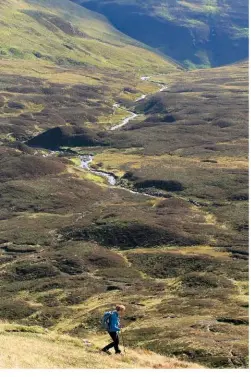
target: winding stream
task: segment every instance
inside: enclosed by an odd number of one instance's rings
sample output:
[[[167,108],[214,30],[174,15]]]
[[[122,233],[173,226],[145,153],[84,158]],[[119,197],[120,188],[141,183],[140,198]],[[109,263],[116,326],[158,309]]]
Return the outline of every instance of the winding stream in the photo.
[[[118,185],[117,184],[117,182],[116,178],[112,173],[108,173],[100,170],[92,169],[90,166],[93,160],[93,156],[91,155],[82,155],[81,157],[80,155],[81,161],[81,168],[87,170],[96,175],[101,176],[106,178],[108,182],[111,186],[117,186],[117,188],[121,189],[134,194],[141,195],[149,197],[154,198],[158,197],[158,195],[152,195],[142,192],[135,191],[125,187]]]
[[[146,98],[148,96],[144,94],[145,95],[143,95],[136,100],[135,102],[138,102]]]
[[[90,165],[92,162],[94,157],[91,155],[82,155],[81,157],[80,155],[81,162],[80,167],[91,172],[92,173],[98,176],[104,177],[108,180],[107,181],[111,186],[115,186],[117,183],[116,177],[111,173],[108,173],[101,170],[97,170],[90,167]],[[130,115],[127,117],[120,123],[116,125],[112,126],[110,130],[116,130],[121,128],[140,115],[130,111]],[[152,195],[141,192],[131,190],[122,186],[118,186],[119,188],[127,191],[134,194],[142,195],[150,197],[155,197],[158,195]],[[138,102],[144,99],[150,95],[143,94],[142,96],[135,100],[135,102]],[[168,86],[161,84],[157,84],[162,87],[160,89],[158,92],[162,92],[168,88]],[[142,76],[141,79],[142,81],[146,81],[150,79],[150,76]],[[117,103],[116,102],[113,106],[114,110],[122,107]]]
[[[139,116],[138,114],[131,112],[130,111],[130,115],[126,118],[119,124],[112,127],[111,128],[110,130],[115,130],[121,128],[127,124],[128,123],[135,118]]]
[[[110,130],[115,130],[119,129],[123,127],[127,124],[132,120],[139,116],[141,114],[137,114],[133,112],[130,112],[130,115],[127,117],[120,123],[116,125],[112,126]],[[151,95],[153,94],[145,95],[147,94],[144,94],[139,97],[139,98],[135,100],[135,103],[139,102]],[[169,88],[168,87],[167,85],[159,84],[158,82],[158,86],[160,86],[160,90],[156,92],[162,92]],[[141,79],[143,81],[148,81],[150,78],[150,76],[142,76]],[[121,108],[121,106],[117,103],[116,102],[113,106],[114,109],[119,108]]]
[[[85,169],[98,176],[105,177],[110,185],[113,186],[117,185],[116,184],[116,179],[114,175],[112,174],[101,171],[94,169],[91,168],[90,165],[93,160],[93,156],[91,155],[83,155],[79,158],[81,158],[81,168]]]

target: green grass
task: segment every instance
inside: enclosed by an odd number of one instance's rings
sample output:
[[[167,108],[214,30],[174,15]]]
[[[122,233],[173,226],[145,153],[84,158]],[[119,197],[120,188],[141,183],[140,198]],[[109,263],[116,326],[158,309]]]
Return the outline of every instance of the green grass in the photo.
[[[61,334],[69,334],[74,336],[76,344],[82,338],[93,339],[94,343],[102,343],[106,342],[99,323],[103,312],[118,302],[123,302],[127,308],[123,321],[126,347],[138,347],[159,352],[168,356],[176,356],[185,361],[191,360],[212,368],[221,368],[246,367],[247,339],[247,270],[246,261],[234,261],[229,253],[202,247],[143,249],[119,252],[102,248],[96,244],[78,242],[61,243],[52,253],[51,248],[37,255],[37,261],[32,255],[24,261],[17,259],[1,268],[0,273],[5,270],[5,277],[1,278],[1,296],[5,297],[0,312],[2,318],[16,319],[17,324],[0,326],[1,335],[13,333],[45,334],[44,327],[50,330],[50,336],[59,340]],[[58,272],[57,276],[48,276],[10,281],[11,274],[18,267],[33,268],[33,272],[40,273],[36,267],[41,264],[38,257],[48,261]],[[228,357],[229,346],[234,348],[233,356]],[[233,341],[233,331],[237,340]]]
[[[184,362],[176,358],[168,358],[146,350],[136,349],[127,349],[127,355],[110,358],[105,355],[100,354],[99,349],[102,343],[106,341],[105,337],[94,338],[92,337],[88,339],[89,345],[72,337],[64,335],[59,336],[53,332],[49,332],[45,334],[30,334],[28,328],[26,332],[14,334],[9,334],[7,331],[1,334],[1,344],[0,349],[4,356],[1,360],[0,368],[16,368],[25,369],[47,368],[51,369],[56,368],[81,369],[110,369],[114,368],[119,369],[148,368],[161,369],[196,368],[201,368],[198,364]],[[13,331],[17,330],[17,326],[12,324]],[[8,325],[10,329],[12,325]]]
[[[1,82],[0,95],[2,100],[1,90],[5,90],[0,110],[0,117],[4,125],[8,118],[8,124],[12,124],[12,119],[20,128],[0,126],[0,134],[13,134],[14,139],[26,138],[39,131],[60,125],[92,126],[99,123],[101,128],[105,128],[112,122],[123,118],[123,113],[113,116],[113,104],[118,101],[132,101],[143,93],[155,91],[156,85],[139,81],[140,76],[147,73],[177,71],[177,66],[171,62],[146,49],[142,45],[120,33],[115,29],[102,17],[79,6],[68,0],[60,1],[46,1],[42,3],[38,1],[19,1],[12,0],[8,2],[1,2],[1,33],[0,37],[1,53],[0,67],[1,71]],[[8,106],[10,102],[19,103],[22,109]],[[44,115],[49,113],[50,122],[44,120]],[[31,125],[31,117],[36,119],[36,126]],[[134,92],[125,92],[128,87],[133,88]],[[83,102],[83,91],[86,95]],[[73,113],[72,106],[76,107]],[[94,112],[93,106],[97,107]]]
[[[1,17],[3,24],[1,28],[1,35],[0,40],[2,52],[6,58],[25,59],[36,61],[37,59],[67,65],[78,64],[86,66],[92,65],[110,69],[113,67],[124,71],[137,65],[139,69],[151,69],[151,63],[154,68],[158,67],[165,69],[167,63],[161,58],[154,54],[136,46],[136,42],[130,39],[118,32],[101,17],[78,6],[67,0],[61,1],[45,1],[42,3],[34,0],[17,2],[13,0],[11,6],[2,4]],[[33,32],[27,35],[27,28],[32,28]],[[18,23],[18,30],[15,28]],[[126,46],[126,53],[123,52]],[[5,26],[7,21],[8,28]],[[50,42],[45,43],[45,40]]]
[[[126,345],[152,350],[216,368],[242,368],[247,366],[247,307],[248,303],[247,250],[247,157],[247,118],[247,64],[190,72],[180,72],[175,65],[165,61],[118,33],[105,20],[67,2],[11,1],[1,3],[0,21],[10,22],[10,35],[4,27],[0,37],[5,53],[0,61],[1,72],[0,97],[0,179],[1,183],[0,212],[0,271],[1,319],[6,322],[0,326],[4,355],[9,355],[4,345],[13,350],[10,358],[4,359],[3,366],[48,366],[73,367],[94,366],[91,361],[79,357],[81,338],[88,338],[100,346],[107,341],[99,326],[102,313],[120,302],[125,303],[127,310],[124,320]],[[156,94],[137,104],[135,111],[142,115],[137,122],[115,132],[107,132],[107,124],[119,120],[124,114],[112,114],[112,104],[119,101],[132,109],[132,101],[142,93],[155,93],[156,82],[167,83],[169,87],[166,93]],[[118,175],[120,185],[129,188],[134,187],[167,196],[155,198],[135,194],[118,187],[109,187],[102,178],[81,169],[79,156],[68,150],[71,142],[75,153],[82,154],[94,153],[93,165]],[[28,147],[23,141],[42,134],[45,145],[48,141],[60,141],[68,153],[42,157],[46,150]],[[65,356],[60,341],[63,333],[70,357],[51,359],[54,343]],[[140,75],[167,71],[171,74],[153,77],[153,82],[142,82]],[[42,359],[27,359],[27,346],[41,356],[41,339],[44,346]],[[41,35],[31,34],[31,43],[21,43],[28,25]],[[182,190],[173,191],[170,181],[180,182]],[[46,12],[40,19],[33,13],[26,14],[23,10]],[[42,43],[47,32],[52,44]],[[164,362],[158,361],[149,367],[163,367]],[[128,364],[118,363],[117,367],[132,366],[131,359]],[[69,21],[74,25],[77,36],[72,31]],[[133,360],[138,357],[130,350]],[[89,39],[79,32],[90,34]],[[77,355],[69,344],[77,348]],[[22,343],[17,349],[17,338]],[[15,25],[19,25],[19,36]]]
[[[234,37],[235,39],[242,38],[248,38],[249,34],[249,30],[248,28],[244,28],[235,26],[233,27]]]
[[[120,29],[137,39],[147,44],[179,62],[188,69],[199,68],[213,67],[231,63],[248,57],[248,37],[246,28],[248,23],[248,8],[246,0],[225,0],[222,2],[215,0],[195,0],[169,1],[159,0],[155,1],[149,0],[143,1],[133,0],[129,3],[124,0],[113,0],[112,8],[105,0],[84,1],[74,0],[75,2],[104,14],[109,19]],[[120,13],[124,13],[128,21],[127,25],[123,25],[123,19],[120,19]],[[146,36],[147,28],[145,25],[151,25],[152,32],[150,37]],[[163,38],[166,33],[172,35],[172,40]],[[198,54],[203,48],[205,57],[202,57]],[[182,48],[179,48],[180,39],[184,41]],[[222,50],[221,45],[224,45],[224,51]]]

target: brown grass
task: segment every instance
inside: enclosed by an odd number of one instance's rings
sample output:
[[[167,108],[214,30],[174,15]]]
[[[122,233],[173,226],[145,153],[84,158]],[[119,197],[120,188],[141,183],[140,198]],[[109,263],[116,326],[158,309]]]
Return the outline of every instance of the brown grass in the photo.
[[[68,336],[58,336],[54,334],[44,335],[24,335],[0,334],[0,350],[1,354],[0,359],[0,368],[13,369],[17,368],[38,369],[36,368],[49,369],[58,368],[62,369],[67,368],[71,369],[75,368],[92,369],[145,368],[158,369],[203,368],[197,364],[181,361],[175,358],[170,358],[159,355],[150,351],[138,349],[134,350],[127,349],[126,356],[112,356],[102,355],[96,347],[92,345],[91,347],[84,346],[80,339],[75,339]]]

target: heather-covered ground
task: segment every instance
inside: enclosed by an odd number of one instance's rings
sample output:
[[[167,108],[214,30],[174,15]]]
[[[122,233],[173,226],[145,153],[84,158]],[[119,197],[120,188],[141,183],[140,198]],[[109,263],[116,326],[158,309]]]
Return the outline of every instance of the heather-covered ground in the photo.
[[[13,27],[10,40],[15,51],[2,47],[0,85],[0,282],[1,305],[0,309],[2,349],[1,367],[92,367],[96,362],[100,366],[107,359],[106,367],[110,366],[108,358],[93,355],[107,338],[100,328],[100,318],[105,310],[119,302],[126,304],[127,311],[123,321],[126,345],[132,348],[126,359],[116,361],[116,367],[180,368],[193,366],[190,362],[213,368],[246,368],[248,364],[248,274],[247,215],[248,203],[247,116],[248,112],[247,62],[219,68],[186,72],[117,32],[103,19],[67,1],[41,5],[34,1],[17,1],[0,2],[2,12],[0,16],[2,30],[14,15],[19,22],[21,35],[26,36],[28,26],[36,30],[32,35],[44,56],[34,55],[32,44],[22,43]],[[92,154],[91,168],[114,174],[116,185],[111,186],[105,178],[81,167],[81,156]],[[121,128],[111,131],[111,127],[127,117],[129,110],[139,114],[133,121]],[[52,361],[49,355],[66,342],[73,362],[58,353]],[[95,347],[80,360],[81,338],[89,339]],[[36,349],[34,358],[28,362],[22,350],[26,347]],[[53,49],[43,38],[51,29]],[[68,10],[79,13],[69,22],[65,20]],[[65,47],[74,61],[62,61],[59,57],[66,56]],[[94,28],[81,24],[92,16]],[[7,35],[4,31],[0,37],[3,46],[7,46]],[[15,349],[18,360],[9,355],[9,348]],[[151,355],[153,362],[146,365],[145,355]],[[107,32],[100,41],[98,35],[104,28]],[[141,75],[152,74],[148,80],[141,80]],[[143,94],[148,96],[141,101],[134,102]],[[160,84],[169,86],[159,93]],[[112,69],[108,59],[109,55],[114,65]],[[150,350],[165,356],[153,355]],[[115,109],[114,102],[121,104]]]

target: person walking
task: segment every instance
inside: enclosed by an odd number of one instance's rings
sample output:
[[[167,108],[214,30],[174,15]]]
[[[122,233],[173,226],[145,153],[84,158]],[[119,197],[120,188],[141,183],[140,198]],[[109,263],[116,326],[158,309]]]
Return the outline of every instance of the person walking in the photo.
[[[125,311],[125,306],[123,305],[116,305],[116,310],[109,312],[105,313],[106,317],[106,322],[107,324],[106,329],[108,333],[112,339],[112,342],[105,346],[102,350],[104,352],[110,355],[112,353],[108,350],[114,347],[116,355],[121,353],[121,351],[119,348],[119,332],[121,328],[120,321],[120,317],[122,317]]]

